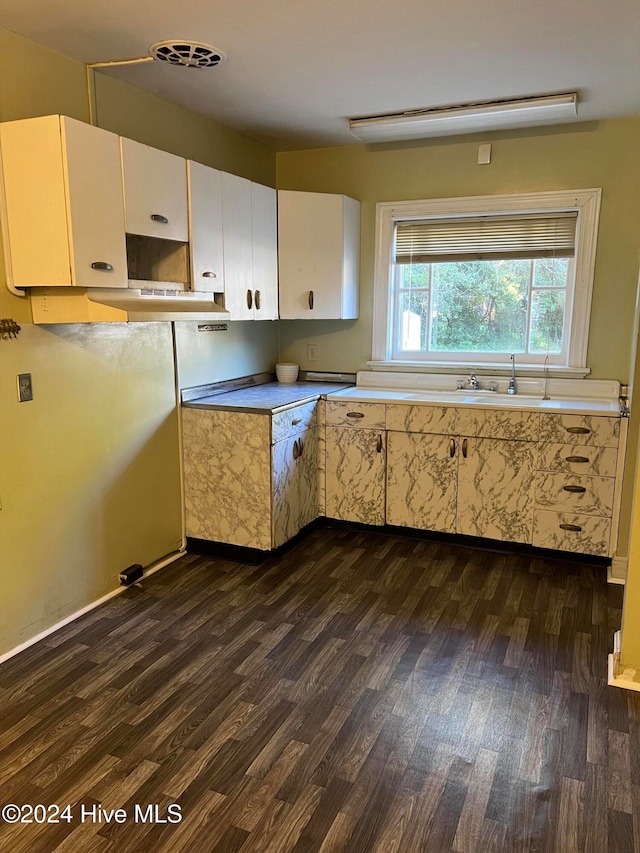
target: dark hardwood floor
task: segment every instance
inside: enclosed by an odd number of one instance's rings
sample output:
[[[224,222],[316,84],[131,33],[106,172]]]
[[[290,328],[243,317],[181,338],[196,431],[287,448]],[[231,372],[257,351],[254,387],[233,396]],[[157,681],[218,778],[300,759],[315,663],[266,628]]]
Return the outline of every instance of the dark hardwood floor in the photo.
[[[640,695],[606,687],[606,655],[620,620],[621,588],[606,584],[604,569],[573,563],[477,551],[415,539],[337,529],[315,530],[292,550],[257,567],[189,556],[145,580],[144,591],[133,588],[0,667],[0,804],[72,804],[70,822],[0,825],[0,850],[12,853],[47,851],[162,851],[198,853],[334,853],[432,853],[496,851],[544,851],[612,853],[640,850]],[[181,823],[148,823],[140,819],[153,804],[164,819],[170,803],[181,807]],[[125,823],[105,822],[110,809],[124,808]]]

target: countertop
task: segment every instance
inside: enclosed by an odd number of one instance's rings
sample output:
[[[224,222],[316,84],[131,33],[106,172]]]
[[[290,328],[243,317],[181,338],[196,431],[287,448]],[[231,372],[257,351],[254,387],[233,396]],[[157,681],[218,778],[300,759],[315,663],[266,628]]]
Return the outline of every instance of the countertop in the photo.
[[[183,407],[216,410],[235,411],[248,413],[273,414],[291,407],[315,400],[324,394],[329,394],[350,387],[345,383],[336,383],[309,381],[301,381],[290,384],[271,382],[203,397],[183,403]]]

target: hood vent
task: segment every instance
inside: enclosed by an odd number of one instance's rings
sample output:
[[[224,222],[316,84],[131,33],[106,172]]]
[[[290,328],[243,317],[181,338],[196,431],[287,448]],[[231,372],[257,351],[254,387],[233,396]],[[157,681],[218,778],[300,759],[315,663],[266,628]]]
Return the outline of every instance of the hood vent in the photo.
[[[139,289],[133,288],[114,289],[104,288],[95,288],[87,289],[87,297],[95,302],[126,311],[129,321],[147,322],[152,321],[193,321],[204,322],[210,320],[225,321],[230,319],[229,312],[216,302],[212,293],[144,287]]]

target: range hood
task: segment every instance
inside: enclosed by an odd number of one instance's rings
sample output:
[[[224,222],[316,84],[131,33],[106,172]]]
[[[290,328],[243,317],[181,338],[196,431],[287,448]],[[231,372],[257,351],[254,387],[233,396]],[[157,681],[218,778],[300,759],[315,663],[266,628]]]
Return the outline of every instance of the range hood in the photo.
[[[133,288],[129,287],[120,289],[102,288],[87,288],[87,295],[90,300],[97,303],[126,311],[130,322],[169,321],[230,321],[230,313],[215,302],[213,293],[157,288],[153,287]]]

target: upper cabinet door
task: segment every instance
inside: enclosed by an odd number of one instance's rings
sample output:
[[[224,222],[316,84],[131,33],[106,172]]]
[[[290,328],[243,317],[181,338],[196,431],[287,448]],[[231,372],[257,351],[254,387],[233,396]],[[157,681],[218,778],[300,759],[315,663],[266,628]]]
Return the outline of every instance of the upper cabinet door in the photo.
[[[343,195],[289,191],[278,191],[278,234],[279,256],[280,317],[284,319],[353,319],[358,317],[358,302],[360,235],[360,203]]]
[[[277,244],[277,195],[275,189],[252,182],[251,187],[252,215],[252,245],[253,267],[254,320],[274,320],[278,318],[278,267]]]
[[[121,138],[122,162],[124,186],[126,228],[127,233],[188,242],[187,173],[185,159],[125,138]]]
[[[18,287],[42,286],[127,287],[127,276],[119,137],[104,130],[58,115],[5,123],[0,127],[5,214],[2,218],[7,239],[7,272],[10,283]]]
[[[190,243],[193,289],[197,291],[212,292],[224,292],[223,240],[222,221],[222,184],[220,171],[192,161],[187,161],[189,205]]]
[[[222,177],[223,231],[225,292],[225,307],[230,313],[232,320],[249,320],[254,318],[252,239],[252,203],[251,182],[246,179],[223,172]]]
[[[72,284],[83,287],[126,287],[128,283],[122,186],[119,141],[116,135],[71,118],[62,117],[61,122],[63,155],[65,160],[68,194],[67,198],[71,253]]]

